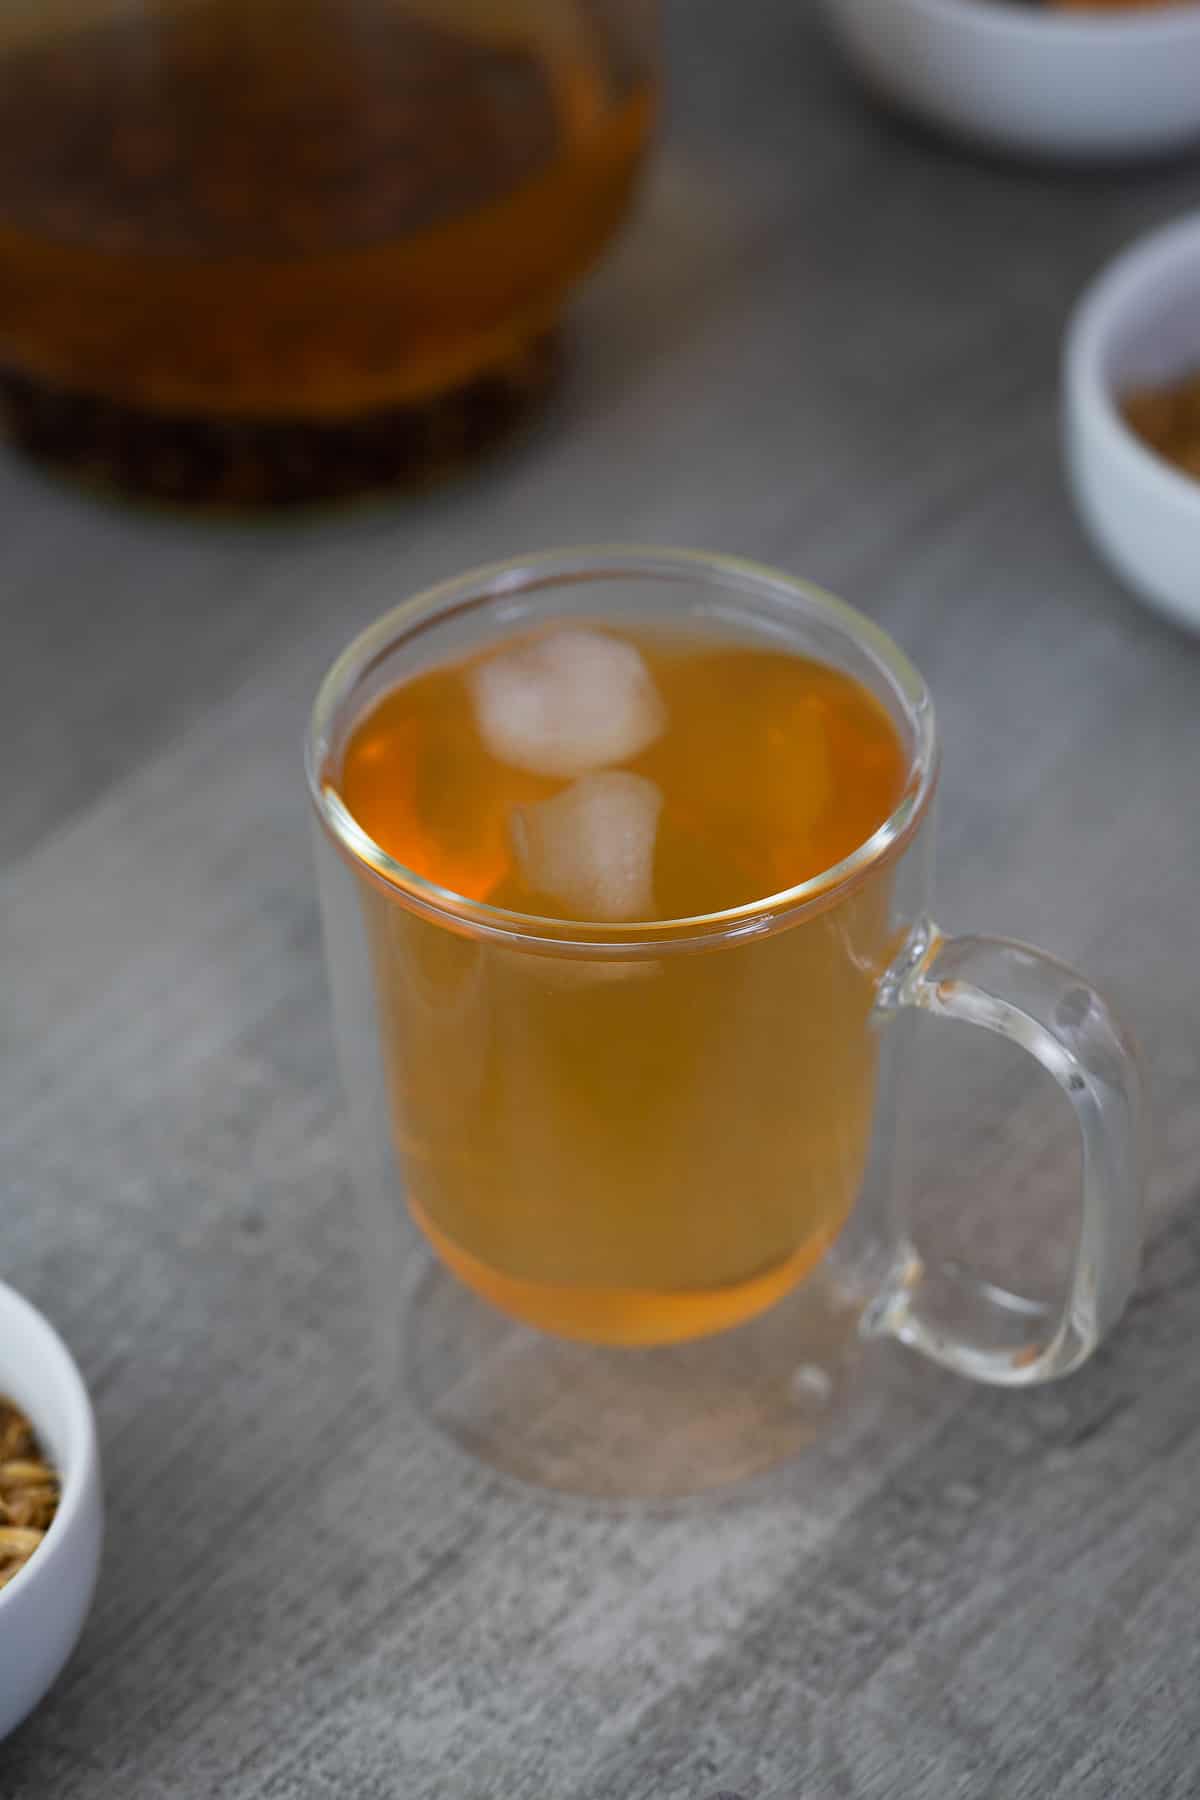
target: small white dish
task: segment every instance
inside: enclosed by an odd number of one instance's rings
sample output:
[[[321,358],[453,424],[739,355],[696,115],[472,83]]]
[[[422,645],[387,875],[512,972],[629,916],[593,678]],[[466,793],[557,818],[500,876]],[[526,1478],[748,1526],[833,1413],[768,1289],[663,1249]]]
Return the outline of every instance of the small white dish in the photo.
[[[1179,470],[1140,440],[1121,414],[1117,399],[1129,389],[1174,380],[1200,367],[1200,213],[1195,213],[1138,241],[1104,270],[1083,296],[1068,328],[1063,377],[1064,447],[1068,476],[1084,526],[1099,552],[1134,593],[1192,630],[1200,629],[1200,481]]]
[[[0,1592],[0,1739],[13,1730],[51,1687],[77,1642],[93,1595],[102,1539],[102,1500],[98,1450],[93,1413],[83,1380],[66,1346],[46,1319],[13,1289],[0,1282],[0,1390],[29,1416],[42,1450],[58,1471],[62,1491],[57,1512],[44,1540],[17,1575]]]
[[[823,0],[836,36],[866,82],[889,98],[945,130],[990,148],[1071,161],[1116,160],[1163,154],[1200,141],[1200,2],[1109,13],[1077,13],[1011,0]]]

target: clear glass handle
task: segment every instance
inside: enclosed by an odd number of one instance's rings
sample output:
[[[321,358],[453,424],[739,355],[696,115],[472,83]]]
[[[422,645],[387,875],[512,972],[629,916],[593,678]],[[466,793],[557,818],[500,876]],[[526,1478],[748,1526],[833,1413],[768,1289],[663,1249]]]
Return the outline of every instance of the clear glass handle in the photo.
[[[908,1253],[864,1326],[896,1337],[958,1373],[1005,1387],[1030,1385],[1065,1375],[1081,1365],[1119,1317],[1135,1281],[1138,1263],[1142,1185],[1142,1106],[1136,1053],[1104,1001],[1076,972],[1035,949],[1015,942],[981,937],[945,938],[930,924],[911,938],[904,957],[883,982],[878,1003],[881,1018],[907,1007],[980,1026],[1022,1046],[1054,1077],[1073,1105],[1082,1141],[1082,1200],[1079,1239],[1068,1291],[1058,1312],[952,1269],[927,1273],[915,1252]]]

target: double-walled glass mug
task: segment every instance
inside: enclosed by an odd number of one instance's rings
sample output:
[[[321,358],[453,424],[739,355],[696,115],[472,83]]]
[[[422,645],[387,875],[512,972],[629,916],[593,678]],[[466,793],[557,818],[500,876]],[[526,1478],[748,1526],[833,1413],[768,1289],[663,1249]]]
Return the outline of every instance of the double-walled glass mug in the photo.
[[[1015,1388],[1077,1369],[1119,1316],[1136,1274],[1140,1206],[1139,1093],[1132,1050],[1104,1002],[1082,978],[1038,951],[998,939],[944,937],[930,918],[931,811],[939,760],[933,713],[922,679],[884,634],[848,606],[804,583],[736,560],[667,550],[615,549],[544,554],[479,570],[404,603],[358,637],[329,672],[316,701],[307,748],[333,1000],[359,1181],[371,1205],[377,1316],[395,1321],[408,1391],[449,1436],[498,1468],[544,1485],[604,1495],[669,1496],[741,1480],[786,1459],[838,1417],[865,1339],[891,1336],[972,1379]],[[535,777],[522,841],[565,818],[561,792],[587,793],[619,807],[682,756],[710,800],[706,859],[750,839],[769,793],[775,890],[720,908],[671,917],[637,899],[575,918],[514,908],[502,876],[516,836],[461,802],[479,754],[471,672],[572,634],[643,644],[662,694],[657,746],[634,745],[633,772]],[[910,1073],[906,1026],[917,1011],[978,1025],[1024,1048],[1061,1086],[1077,1117],[1083,1152],[1079,1238],[1065,1294],[1049,1306],[917,1254],[897,1139]],[[769,716],[771,686],[783,664],[808,671],[839,731],[874,730],[874,764],[886,736],[895,772],[886,809],[856,838],[858,793],[829,780],[819,805],[771,772],[814,716],[805,701],[781,722]],[[390,694],[409,692],[405,763],[384,797],[448,810],[458,832],[439,882],[397,861],[355,812],[355,783],[373,754],[362,733]],[[725,783],[711,766],[744,678],[762,675],[737,728],[765,745],[761,780]],[[815,804],[842,832],[837,860],[788,884],[790,834]],[[656,843],[656,885],[674,824],[668,799]],[[611,870],[598,868],[593,892],[612,896]],[[612,839],[615,859],[632,857],[629,834]],[[477,898],[486,860],[496,875]]]

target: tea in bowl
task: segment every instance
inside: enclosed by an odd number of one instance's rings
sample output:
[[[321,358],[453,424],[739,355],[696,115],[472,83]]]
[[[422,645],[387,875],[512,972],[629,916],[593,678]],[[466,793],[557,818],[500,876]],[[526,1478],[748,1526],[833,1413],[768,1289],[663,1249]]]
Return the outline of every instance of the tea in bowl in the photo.
[[[1121,580],[1141,599],[1192,631],[1200,629],[1200,471],[1200,433],[1191,420],[1190,390],[1200,365],[1200,214],[1193,213],[1137,241],[1100,274],[1080,301],[1068,330],[1063,375],[1064,455],[1075,502],[1091,542]]]
[[[93,1596],[102,1539],[102,1502],[98,1449],[92,1408],[80,1372],[61,1338],[41,1313],[13,1289],[0,1282],[0,1395],[8,1404],[0,1408],[11,1432],[5,1466],[17,1465],[18,1474],[3,1486],[6,1515],[16,1521],[2,1526],[5,1564],[0,1576],[0,1739],[16,1727],[50,1689],[78,1640]],[[32,1480],[34,1467],[51,1475]]]

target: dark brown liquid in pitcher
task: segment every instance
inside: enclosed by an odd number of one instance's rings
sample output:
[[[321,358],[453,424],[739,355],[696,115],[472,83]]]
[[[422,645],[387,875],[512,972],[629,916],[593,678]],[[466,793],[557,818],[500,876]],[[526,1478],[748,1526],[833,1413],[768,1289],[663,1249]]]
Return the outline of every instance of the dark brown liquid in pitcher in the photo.
[[[181,0],[155,6],[54,0],[0,40],[0,390],[9,431],[31,450],[92,476],[165,497],[255,504],[351,492],[433,472],[482,446],[519,418],[551,373],[550,339],[568,284],[596,254],[621,215],[652,119],[653,93],[639,68],[613,46],[598,6],[458,0],[423,11],[395,0]]]

